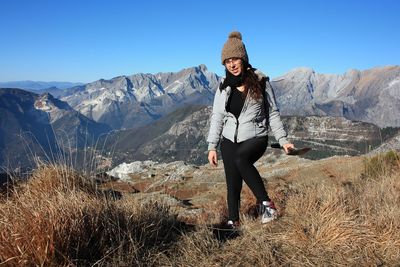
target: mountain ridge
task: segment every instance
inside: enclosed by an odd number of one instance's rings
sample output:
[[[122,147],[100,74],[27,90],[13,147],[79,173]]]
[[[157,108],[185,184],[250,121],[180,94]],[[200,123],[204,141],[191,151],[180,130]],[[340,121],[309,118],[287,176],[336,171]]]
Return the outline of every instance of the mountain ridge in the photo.
[[[211,105],[214,92],[222,78],[216,74],[209,71],[204,64],[194,67],[185,68],[177,72],[140,73],[118,76],[108,80],[102,79],[87,84],[75,86],[66,90],[49,89],[55,96],[69,103],[72,107],[91,119],[108,124],[114,129],[125,129],[138,127],[154,121],[184,105],[194,103]],[[301,67],[295,68],[280,76],[271,79],[282,115],[293,115],[342,116],[351,120],[357,120],[374,123],[380,127],[400,127],[400,118],[394,114],[400,111],[400,66],[396,65],[379,66],[364,70],[350,69],[341,74],[327,74],[319,73],[309,67]]]
[[[48,82],[42,81],[23,80],[21,81],[16,81],[0,82],[0,88],[17,88],[27,90],[34,90],[32,91],[47,89],[51,88],[64,89],[70,88],[76,86],[81,85],[84,83],[76,82],[64,82],[52,81]]]
[[[196,67],[182,69],[178,72],[161,72],[154,74],[139,73],[126,76],[118,76],[108,80],[101,79],[92,83],[76,87],[61,95],[61,99],[67,102],[74,108],[93,120],[106,123],[115,129],[126,129],[138,127],[154,121],[182,106],[194,103],[198,104],[211,105],[215,91],[222,78],[207,69],[206,65],[200,65]],[[308,67],[299,67],[271,80],[282,115],[292,115],[341,116],[351,120],[363,121],[373,123],[381,127],[400,126],[400,118],[394,114],[400,111],[400,65],[391,65],[363,70],[350,69],[342,74],[321,74]]]
[[[88,145],[92,145],[99,137],[102,134],[111,130],[107,125],[100,124],[87,118],[70,107],[67,103],[55,98],[49,94],[40,95],[20,89],[6,88],[1,88],[0,93],[0,165],[18,166],[24,168],[28,168],[33,166],[38,157],[46,161],[50,161],[65,156],[65,153],[74,152],[78,148],[82,148]]]
[[[221,81],[221,77],[209,71],[204,64],[191,68],[185,68],[178,72],[161,72],[154,74],[141,73],[125,76],[118,76],[109,80],[103,79],[88,84],[75,86],[61,91],[58,99],[51,94],[42,94],[32,98],[29,109],[36,111],[31,114],[15,99],[16,95],[8,99],[3,97],[3,115],[10,118],[32,114],[31,121],[53,126],[67,134],[63,137],[57,136],[65,144],[71,140],[81,147],[88,143],[84,133],[89,130],[98,137],[112,130],[116,131],[132,129],[132,132],[126,131],[121,134],[125,139],[134,138],[139,140],[152,135],[154,144],[158,144],[158,148],[147,142],[131,147],[126,151],[120,151],[119,159],[123,159],[122,154],[140,152],[135,156],[145,159],[153,155],[157,160],[164,160],[169,157],[189,159],[195,162],[199,159],[203,160],[202,149],[205,144],[204,136],[215,91]],[[280,110],[289,131],[301,121],[307,125],[321,121],[312,117],[332,117],[338,133],[342,131],[341,127],[353,127],[357,121],[372,123],[378,121],[380,128],[397,124],[400,105],[400,66],[385,66],[362,71],[351,69],[341,75],[316,73],[313,69],[305,67],[295,69],[271,80]],[[0,137],[20,133],[19,127],[6,127],[6,121],[2,116],[3,125],[0,129]],[[336,144],[332,137],[329,142],[320,146],[329,147],[339,153],[343,144]],[[164,122],[166,118],[182,118],[174,124]],[[289,119],[296,115],[310,117],[310,119]],[[4,148],[8,142],[1,138],[0,147]],[[350,154],[362,151],[360,147],[355,147],[353,152],[348,150]],[[70,135],[76,132],[84,134],[77,138]],[[24,99],[28,93],[19,93],[19,98]],[[370,130],[377,136],[377,131],[373,126]],[[371,144],[375,145],[378,139],[374,137]],[[364,146],[362,152],[365,153],[369,149]],[[157,132],[160,136],[153,135],[150,131]],[[46,132],[41,138],[46,142]],[[322,142],[311,140],[314,145]],[[18,125],[15,119],[10,125]],[[350,125],[345,120],[353,121]],[[37,126],[42,130],[47,127]],[[162,136],[169,133],[168,138]],[[186,139],[186,143],[178,142]],[[350,148],[353,144],[346,143]],[[193,120],[187,120],[191,115]],[[309,132],[310,137],[315,133]],[[358,140],[359,136],[352,136]],[[89,143],[96,140],[92,138]]]
[[[312,68],[303,68],[295,69],[277,78],[278,82],[272,82],[275,89],[276,96],[283,115],[294,115],[296,114],[305,115],[342,116],[348,119],[369,122],[373,123],[381,127],[396,126],[400,126],[400,117],[393,115],[400,111],[400,66],[395,65],[391,66],[378,67],[362,71],[352,69],[341,75],[325,74],[316,73]]]
[[[77,88],[69,93],[67,92],[61,96],[62,100],[68,102],[72,107],[91,119],[108,124],[115,129],[128,128],[135,128],[156,120],[182,106],[191,103],[204,104],[208,104],[212,101],[214,93],[213,88],[217,87],[220,78],[216,74],[209,72],[203,64],[197,67],[184,69],[176,73],[171,72],[167,73],[147,74],[140,73],[128,76],[118,76],[108,80],[102,79],[86,85]]]

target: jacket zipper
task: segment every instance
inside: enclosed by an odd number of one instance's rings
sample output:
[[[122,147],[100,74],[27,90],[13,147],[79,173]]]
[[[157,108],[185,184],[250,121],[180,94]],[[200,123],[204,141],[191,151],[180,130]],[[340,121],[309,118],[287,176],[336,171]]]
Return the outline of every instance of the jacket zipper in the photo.
[[[234,137],[234,143],[238,143],[237,142],[238,129],[239,123],[238,118],[234,117],[236,118],[236,127]]]
[[[239,118],[242,113],[246,111],[249,99],[249,93],[247,93],[244,104],[240,113],[237,119],[235,116],[236,120],[236,126],[234,138],[234,143],[237,143],[238,130],[239,124]]]

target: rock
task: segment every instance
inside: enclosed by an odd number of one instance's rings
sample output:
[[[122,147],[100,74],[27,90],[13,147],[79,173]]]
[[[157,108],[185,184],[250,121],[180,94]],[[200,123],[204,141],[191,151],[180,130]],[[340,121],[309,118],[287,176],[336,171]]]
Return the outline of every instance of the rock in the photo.
[[[106,173],[107,172],[103,172],[95,174],[94,179],[97,184],[100,184],[113,181],[117,181],[118,179],[118,178]]]

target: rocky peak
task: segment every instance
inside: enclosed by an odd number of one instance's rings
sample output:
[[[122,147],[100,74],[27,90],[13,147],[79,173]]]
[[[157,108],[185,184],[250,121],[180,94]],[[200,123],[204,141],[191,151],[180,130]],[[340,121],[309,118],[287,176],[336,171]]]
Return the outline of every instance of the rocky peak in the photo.
[[[285,115],[325,115],[329,116],[337,114],[343,114],[347,119],[364,121],[373,123],[381,127],[400,125],[400,119],[396,114],[400,114],[400,66],[388,66],[384,67],[378,67],[363,71],[359,71],[352,69],[341,75],[329,74],[319,74],[308,68],[298,68],[282,76],[276,81],[272,81],[281,113]],[[342,106],[352,112],[341,112]]]
[[[53,122],[63,116],[65,113],[74,111],[72,107],[70,106],[65,102],[53,97],[50,93],[44,93],[44,94],[37,96],[35,101],[34,104],[34,108],[45,112],[50,116],[50,122]]]
[[[207,65],[201,64],[197,67],[195,68],[202,72],[207,72],[208,70],[206,66]]]
[[[294,69],[288,72],[291,74],[296,76],[300,76],[309,77],[316,73],[315,72],[314,69],[307,67],[299,67]]]
[[[211,104],[215,90],[219,83],[219,77],[213,73],[209,72],[204,64],[196,67],[187,68],[177,72],[172,72],[152,74],[136,74],[129,76],[122,76],[116,77],[110,80],[100,80],[86,85],[84,89],[69,95],[65,95],[62,99],[70,104],[74,108],[88,117],[96,121],[106,123],[117,129],[124,128],[134,128],[153,121],[187,103]]]

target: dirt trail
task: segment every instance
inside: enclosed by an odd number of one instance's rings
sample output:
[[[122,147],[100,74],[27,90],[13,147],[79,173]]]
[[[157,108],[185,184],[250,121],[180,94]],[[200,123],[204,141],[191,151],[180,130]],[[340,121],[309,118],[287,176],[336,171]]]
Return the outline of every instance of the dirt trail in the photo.
[[[212,220],[205,223],[217,223],[226,212],[225,197],[226,192],[222,162],[218,168],[212,168],[206,165],[194,168],[185,172],[178,180],[167,180],[172,171],[154,167],[151,173],[131,174],[131,181],[119,181],[106,184],[105,186],[121,192],[126,196],[140,199],[144,201],[159,201],[167,203],[183,218],[192,222],[201,222]],[[276,203],[281,215],[284,215],[286,198],[303,183],[313,181],[330,181],[336,183],[342,183],[359,175],[363,168],[362,157],[333,157],[316,161],[308,160],[298,157],[281,155],[266,155],[255,164],[264,180],[269,194]],[[245,214],[254,213],[255,198],[245,184],[242,194],[241,212]]]

